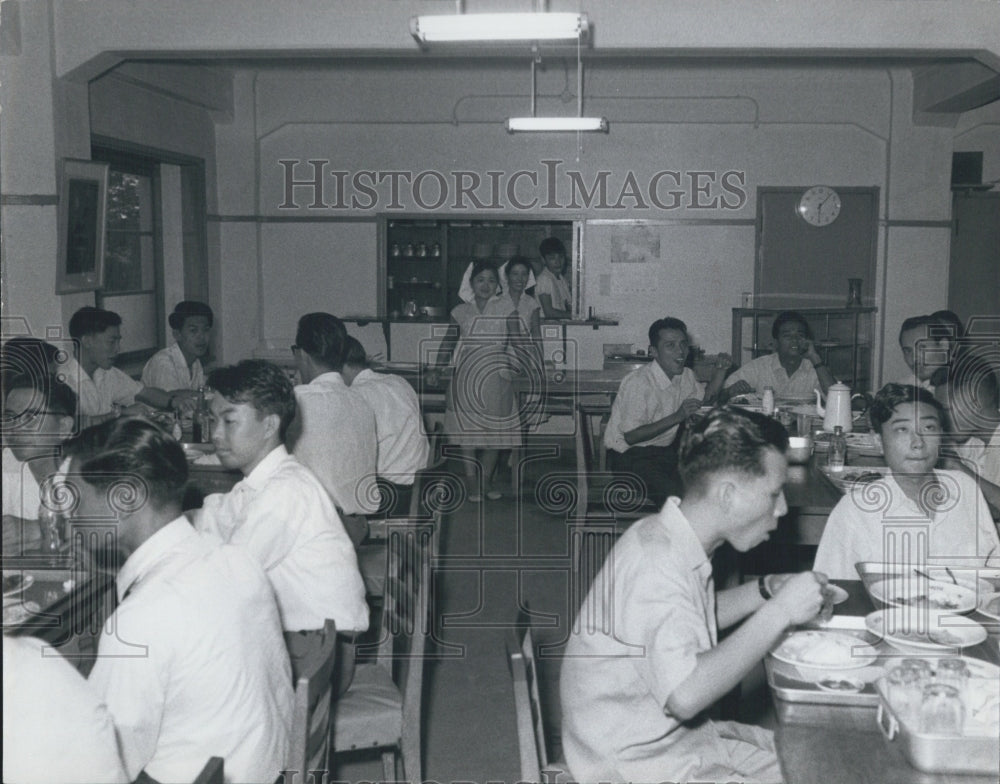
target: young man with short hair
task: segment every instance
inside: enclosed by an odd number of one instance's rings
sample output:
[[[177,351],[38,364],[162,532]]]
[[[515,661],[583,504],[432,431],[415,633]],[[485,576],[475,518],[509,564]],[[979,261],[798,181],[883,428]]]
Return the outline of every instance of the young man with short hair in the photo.
[[[126,413],[143,413],[138,409],[131,408],[137,401],[159,409],[173,410],[182,405],[181,399],[162,389],[145,385],[135,380],[113,365],[120,349],[122,319],[117,313],[95,307],[85,306],[76,311],[69,321],[69,331],[77,346],[77,358],[68,360],[61,374],[79,398],[79,414],[89,418],[87,422],[92,424]]]
[[[41,543],[41,531],[37,523],[42,494],[41,487],[57,472],[61,458],[61,442],[75,432],[77,399],[73,391],[50,374],[48,360],[58,352],[55,347],[38,339],[21,337],[4,342],[3,405],[3,450],[2,459],[3,541],[5,553],[14,554],[23,549],[33,549]]]
[[[771,386],[776,397],[797,398],[812,398],[816,389],[820,389],[824,394],[835,380],[815,348],[810,326],[802,315],[793,311],[784,311],[776,317],[771,329],[775,351],[748,362],[732,373],[726,381],[727,385],[719,397],[721,403],[736,395],[754,392],[761,393],[765,387]]]
[[[378,440],[377,471],[382,500],[377,513],[389,516],[405,516],[409,514],[411,496],[416,473],[427,465],[429,446],[416,393],[412,386],[402,377],[387,373],[377,373],[369,367],[363,346],[355,338],[348,336],[346,340],[345,357],[341,374],[347,384],[367,401],[376,415],[376,431]]]
[[[219,535],[224,541],[245,546],[264,568],[274,588],[294,670],[315,646],[326,619],[335,620],[338,632],[360,632],[368,628],[368,610],[355,552],[329,496],[314,474],[287,451],[282,442],[296,409],[293,386],[282,368],[262,360],[244,360],[236,365],[212,370],[207,381],[214,393],[211,404],[213,418],[212,441],[222,466],[240,471],[245,477],[228,493],[208,495],[201,509],[192,514],[197,528]]]
[[[209,756],[224,757],[227,778],[233,781],[273,782],[287,762],[293,705],[292,677],[274,595],[262,568],[247,552],[195,531],[182,513],[182,497],[189,473],[182,448],[153,424],[140,418],[119,418],[87,429],[65,446],[71,461],[66,481],[74,483],[78,503],[72,515],[86,526],[104,523],[114,531],[117,548],[125,558],[116,579],[118,604],[107,626],[115,632],[102,635],[89,683],[107,705],[115,724],[124,765],[130,782],[143,772],[153,780],[163,782],[193,781]]]
[[[376,482],[378,441],[374,411],[361,394],[347,385],[342,375],[347,333],[343,321],[328,313],[317,312],[303,315],[299,321],[293,351],[302,383],[295,387],[297,414],[290,427],[287,443],[295,456],[317,476],[339,510],[348,533],[356,546],[367,534],[366,515],[375,513],[379,506],[380,497]]]
[[[648,329],[649,353],[653,361],[625,376],[620,385],[604,435],[609,470],[619,474],[636,476],[645,484],[647,497],[660,507],[668,496],[680,492],[680,483],[676,468],[675,441],[680,425],[696,412],[704,399],[712,399],[721,386],[730,361],[727,355],[721,355],[707,389],[696,378],[693,371],[685,366],[690,350],[690,341],[685,322],[670,317],[656,320]]]
[[[857,579],[856,562],[865,561],[896,563],[921,551],[925,553],[929,564],[976,567],[1000,564],[1000,543],[987,504],[975,480],[961,471],[935,470],[944,428],[942,407],[929,391],[920,387],[889,383],[879,391],[869,411],[872,428],[881,443],[889,469],[884,479],[868,484],[865,493],[847,493],[830,513],[817,552],[814,567],[835,579]],[[915,531],[913,549],[907,552],[885,552],[886,526],[898,528],[904,524],[926,529],[926,544],[917,546]],[[924,563],[914,562],[903,566],[922,567]]]
[[[776,575],[716,593],[710,557],[723,542],[744,553],[767,539],[786,510],[785,495],[787,432],[774,420],[751,412],[716,408],[684,434],[678,457],[685,490],[682,498],[671,497],[660,512],[637,522],[620,537],[585,599],[563,657],[560,686],[563,719],[562,738],[568,766],[577,782],[727,781],[744,780],[770,782],[782,779],[771,732],[734,722],[710,722],[701,714],[739,683],[790,626],[812,620],[822,607],[826,579],[819,574]],[[741,624],[720,643],[717,630]]]
[[[550,319],[567,319],[572,317],[571,291],[569,282],[564,275],[567,256],[565,246],[558,238],[548,237],[540,243],[539,252],[543,265],[541,269],[535,269],[536,280],[534,294],[540,305],[544,317]]]
[[[214,318],[213,310],[207,304],[197,301],[185,300],[178,303],[167,319],[175,341],[173,345],[159,351],[149,359],[143,369],[142,376],[143,384],[168,390],[174,394],[190,397],[206,384],[202,362],[208,355]]]

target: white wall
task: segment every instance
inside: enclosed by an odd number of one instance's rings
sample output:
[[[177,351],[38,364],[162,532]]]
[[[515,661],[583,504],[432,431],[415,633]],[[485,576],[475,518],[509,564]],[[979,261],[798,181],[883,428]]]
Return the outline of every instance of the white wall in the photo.
[[[586,113],[605,114],[612,120],[609,135],[511,136],[500,128],[503,117],[527,111],[526,68],[512,65],[468,66],[379,62],[377,67],[344,64],[334,69],[278,69],[240,74],[236,114],[253,119],[257,140],[248,139],[246,129],[219,132],[218,160],[244,164],[219,167],[220,215],[257,211],[260,245],[221,248],[258,265],[230,283],[244,288],[237,301],[250,302],[258,284],[262,315],[256,345],[286,345],[293,334],[296,316],[323,303],[334,312],[353,314],[375,306],[376,232],[374,223],[306,221],[326,217],[370,219],[389,205],[388,187],[380,188],[380,203],[371,209],[311,209],[314,191],[302,187],[292,191],[298,209],[287,209],[283,159],[328,161],[326,171],[475,171],[486,179],[486,172],[545,171],[542,161],[560,160],[560,201],[569,202],[565,170],[579,171],[587,183],[606,170],[613,202],[631,171],[643,188],[658,170],[739,172],[747,199],[738,209],[695,209],[688,176],[682,207],[670,210],[640,209],[628,198],[623,209],[568,207],[549,211],[536,207],[530,214],[587,220],[583,311],[621,315],[621,327],[580,331],[580,341],[644,343],[647,324],[668,312],[686,320],[706,351],[729,350],[730,308],[739,305],[740,292],[753,288],[755,192],[758,186],[827,184],[885,188],[891,135],[904,123],[891,115],[891,78],[885,70],[671,68],[661,65],[589,65]],[[632,269],[610,263],[610,236],[621,229],[608,221],[645,221],[661,242],[660,258]],[[919,181],[900,196],[908,214],[925,220],[946,219],[947,196],[937,197],[937,182]],[[558,60],[539,76],[539,113],[573,113],[575,105],[561,100],[567,74]],[[920,164],[935,170],[950,161],[950,140],[937,128],[930,134],[940,149],[919,145]],[[436,215],[463,214],[486,220],[497,213],[468,204],[455,210],[450,200]],[[258,200],[251,210],[247,194],[253,172],[244,165],[253,142]],[[404,187],[401,212],[423,211]],[[520,188],[518,198],[545,197],[545,186]],[[411,338],[394,342],[394,359],[413,359],[399,352],[416,342]],[[248,334],[241,344],[226,343],[241,356],[255,349]],[[327,174],[323,197],[327,204],[335,203],[334,180]],[[516,218],[518,212],[504,195],[500,215]],[[928,246],[922,262],[934,267],[942,261]],[[305,179],[313,170],[304,164],[295,170],[296,179]],[[600,363],[599,352],[583,352],[589,364]],[[722,194],[717,183],[703,202]],[[355,286],[345,302],[344,283]]]

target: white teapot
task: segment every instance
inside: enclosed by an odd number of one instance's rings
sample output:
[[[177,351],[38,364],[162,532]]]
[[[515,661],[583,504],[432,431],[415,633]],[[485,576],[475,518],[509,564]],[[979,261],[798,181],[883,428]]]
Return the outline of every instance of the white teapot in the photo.
[[[852,396],[850,388],[845,384],[838,382],[831,385],[828,389],[826,397],[826,407],[823,406],[820,391],[815,389],[817,414],[823,417],[823,430],[827,432],[833,432],[837,426],[841,427],[844,433],[850,433],[853,429],[853,422],[862,416],[867,410],[870,400],[869,396],[862,393],[858,393]],[[864,400],[866,404],[864,408],[856,413],[852,410],[852,401],[857,398]]]

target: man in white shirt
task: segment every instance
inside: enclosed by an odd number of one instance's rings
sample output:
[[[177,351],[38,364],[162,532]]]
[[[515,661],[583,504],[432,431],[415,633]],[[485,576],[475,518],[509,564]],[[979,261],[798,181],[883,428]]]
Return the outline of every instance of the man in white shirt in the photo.
[[[33,549],[41,542],[41,532],[36,522],[41,501],[41,485],[57,471],[60,459],[60,443],[75,431],[76,396],[70,388],[44,372],[4,375],[3,449],[2,454],[3,478],[2,497],[3,505],[3,541],[5,553],[12,554],[23,549]],[[17,367],[39,367],[33,362],[24,364],[16,361],[19,355],[41,356],[43,342],[32,339],[19,339],[13,347],[11,341],[4,345],[5,361]]]
[[[3,781],[24,784],[47,784],[52,781],[70,784],[123,784],[131,780],[126,774],[119,752],[113,721],[107,707],[76,669],[57,651],[33,636],[11,637],[5,634],[3,640]]]
[[[69,358],[60,371],[59,378],[72,387],[79,400],[79,413],[91,424],[119,415],[124,411],[128,413],[141,413],[141,409],[131,409],[137,402],[161,409],[177,409],[182,400],[159,388],[145,386],[113,366],[121,345],[121,317],[115,312],[85,305],[76,312],[69,321],[69,333],[77,344],[78,354],[76,359]]]
[[[921,562],[905,563],[905,559],[924,552],[928,564],[959,566],[994,566],[1000,563],[1000,541],[984,498],[974,479],[959,471],[935,470],[943,431],[941,406],[928,390],[911,385],[887,384],[876,396],[869,413],[873,430],[878,434],[890,471],[883,479],[863,485],[842,498],[830,514],[817,550],[814,567],[834,579],[857,579],[856,562],[869,561],[922,568]],[[899,543],[897,552],[885,549]]]
[[[299,320],[293,351],[302,383],[295,387],[297,414],[290,428],[286,443],[298,459],[315,473],[341,512],[345,527],[356,546],[367,534],[366,515],[375,513],[381,500],[376,482],[378,443],[374,411],[361,394],[349,388],[340,372],[343,366],[347,334],[343,322],[331,314],[318,312],[304,315]]]
[[[722,355],[707,391],[685,364],[691,347],[685,323],[677,318],[664,318],[654,322],[648,329],[650,364],[628,374],[621,382],[605,432],[604,440],[610,469],[618,474],[639,478],[645,486],[647,498],[660,507],[669,495],[680,492],[680,481],[677,473],[675,441],[680,425],[697,411],[705,397],[712,398],[721,386],[729,361],[728,356]]]
[[[762,356],[748,362],[732,373],[726,381],[727,385],[720,395],[720,402],[724,402],[733,396],[753,392],[761,393],[765,387],[771,387],[776,397],[797,398],[812,398],[818,388],[824,393],[835,380],[815,348],[809,324],[801,314],[793,311],[779,313],[772,326],[772,337],[775,341],[773,353]]]
[[[245,546],[264,568],[273,586],[294,669],[318,645],[325,619],[334,619],[338,632],[361,632],[368,627],[368,609],[356,554],[329,496],[313,473],[285,450],[282,440],[296,410],[292,384],[282,369],[264,360],[245,360],[233,366],[219,368],[211,372],[207,381],[214,392],[211,405],[214,424],[211,437],[222,466],[241,471],[245,477],[227,494],[211,494],[193,515],[197,529],[214,533],[225,541]]]
[[[768,538],[787,509],[782,489],[786,478],[787,433],[775,420],[753,413],[717,408],[684,434],[679,456],[684,498],[671,497],[659,513],[635,523],[618,541],[586,597],[564,655],[560,681],[563,749],[575,782],[746,781],[773,782],[782,780],[771,732],[754,726],[707,720],[703,713],[735,686],[764,657],[788,627],[815,618],[823,602],[826,578],[814,573],[775,575],[716,593],[710,556],[723,542],[744,553]],[[718,629],[736,627],[724,640],[718,640]]]
[[[558,238],[550,237],[540,242],[539,251],[544,267],[536,271],[536,280],[534,294],[540,305],[545,318],[554,319],[567,319],[572,317],[571,290],[568,282],[564,275],[566,263],[566,249]]]
[[[273,593],[263,570],[246,551],[194,530],[182,513],[181,502],[188,475],[186,458],[180,446],[151,423],[138,418],[120,418],[92,427],[65,445],[71,460],[67,480],[74,482],[79,500],[73,515],[87,526],[106,520],[115,528],[117,548],[126,559],[117,576],[118,607],[109,620],[110,633],[103,634],[89,682],[108,706],[116,727],[128,780],[133,780],[142,772],[160,782],[192,781],[210,756],[224,757],[227,779],[242,782],[273,782],[287,762],[293,703],[292,676]]]
[[[1000,383],[994,366],[969,351],[960,355],[951,367],[946,382],[936,388],[935,394],[946,410],[950,431],[943,445],[940,467],[961,471],[977,479],[995,520],[1000,519]]]
[[[208,353],[214,317],[211,309],[206,303],[190,300],[185,300],[178,303],[167,319],[176,343],[161,350],[148,360],[142,372],[142,381],[144,385],[168,390],[179,395],[195,392],[206,384],[202,362]]]
[[[362,345],[355,338],[348,336],[342,374],[346,383],[369,403],[375,413],[378,443],[377,472],[382,501],[378,513],[389,516],[405,516],[409,514],[411,496],[416,473],[427,465],[429,449],[418,398],[412,386],[402,377],[386,373],[377,373],[368,367],[366,354]]]

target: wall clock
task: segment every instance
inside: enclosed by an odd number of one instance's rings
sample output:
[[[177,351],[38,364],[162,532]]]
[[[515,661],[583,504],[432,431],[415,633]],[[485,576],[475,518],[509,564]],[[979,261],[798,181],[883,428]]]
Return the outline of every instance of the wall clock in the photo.
[[[808,223],[814,226],[825,226],[831,224],[839,215],[841,208],[841,200],[839,194],[832,188],[820,185],[811,187],[804,191],[798,203],[797,210],[800,216]]]

